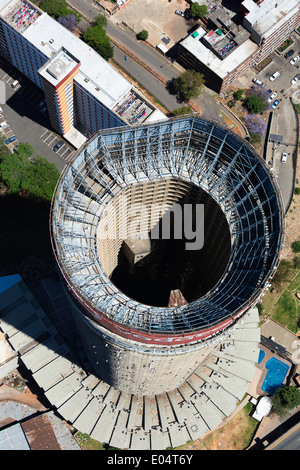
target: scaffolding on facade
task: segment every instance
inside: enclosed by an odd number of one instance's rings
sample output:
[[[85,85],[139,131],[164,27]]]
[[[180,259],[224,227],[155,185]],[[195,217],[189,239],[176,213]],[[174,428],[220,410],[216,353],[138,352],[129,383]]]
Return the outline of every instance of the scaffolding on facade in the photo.
[[[81,305],[100,321],[105,318],[113,324],[152,335],[185,335],[204,330],[209,332],[208,336],[214,335],[218,325],[227,325],[233,322],[257,300],[277,267],[283,234],[283,207],[279,190],[263,161],[248,143],[220,124],[193,115],[186,117],[145,125],[104,130],[93,136],[77,153],[64,170],[56,189],[51,208],[51,236],[57,262],[67,284]],[[141,304],[128,297],[114,285],[100,263],[97,248],[97,229],[108,203],[122,192],[127,186],[159,180],[163,181],[171,178],[191,183],[201,188],[213,197],[222,210],[230,227],[231,241],[231,255],[225,271],[215,286],[201,298],[187,304],[171,308],[162,308]]]

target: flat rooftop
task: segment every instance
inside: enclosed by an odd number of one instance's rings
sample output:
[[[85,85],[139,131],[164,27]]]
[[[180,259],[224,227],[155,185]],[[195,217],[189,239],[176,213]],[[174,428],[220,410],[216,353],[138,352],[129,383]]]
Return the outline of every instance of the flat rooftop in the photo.
[[[55,86],[59,84],[80,62],[75,58],[70,55],[67,50],[61,49],[49,59],[39,71],[40,75],[43,77],[49,82]]]
[[[181,45],[197,58],[201,62],[216,73],[219,77],[224,78],[252,54],[257,49],[257,45],[249,39],[239,46],[234,49],[229,56],[223,59],[219,59],[212,51],[201,42],[201,39],[206,35],[206,31],[201,26],[195,31],[199,34],[195,37],[195,32],[186,37],[181,43]]]
[[[279,28],[281,24],[286,22],[299,8],[299,0],[263,0],[261,3],[257,4],[252,0],[244,0],[242,4],[249,12],[245,18],[243,23],[246,28],[248,23],[251,24],[254,30],[262,36],[268,37],[274,30]]]
[[[69,57],[81,64],[74,80],[91,95],[109,109],[113,109],[118,113],[124,113],[120,107],[130,96],[133,89],[132,84],[117,71],[93,49],[75,35],[32,4],[24,0],[0,0],[0,16],[9,24],[16,28],[20,34],[45,55],[50,61],[46,70],[43,66],[40,70],[51,81],[56,84],[75,64],[65,55],[56,56],[61,49],[67,50]],[[126,109],[123,117],[129,124],[140,123],[150,118],[158,121],[166,119],[165,115],[154,107],[143,97],[137,95],[135,100],[131,103],[130,108]],[[22,15],[23,26],[17,22],[17,18]]]
[[[11,1],[1,0],[0,3],[1,11],[1,15],[7,22],[21,33],[25,32],[26,29],[33,24],[38,17],[43,13],[33,5],[24,0],[15,0]]]
[[[75,57],[81,62],[81,66],[75,80],[79,83],[100,101],[110,109],[127,93],[129,92],[132,86],[124,77],[111,67],[107,61],[98,54],[95,50],[91,48],[76,36],[46,14],[43,14],[22,35],[49,58],[61,48],[67,48],[70,54]]]

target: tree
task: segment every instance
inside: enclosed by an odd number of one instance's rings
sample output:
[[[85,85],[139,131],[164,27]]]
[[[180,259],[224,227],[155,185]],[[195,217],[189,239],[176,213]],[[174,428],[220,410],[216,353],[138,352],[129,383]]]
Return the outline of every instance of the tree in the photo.
[[[259,115],[255,114],[247,114],[245,117],[245,121],[250,134],[253,135],[259,135],[261,139],[264,136],[267,125]]]
[[[99,14],[98,16],[94,18],[93,22],[93,26],[97,26],[99,25],[103,27],[107,25],[107,17],[106,19],[105,15]]]
[[[204,82],[204,76],[198,72],[191,70],[187,70],[174,80],[174,87],[180,99],[183,100],[188,101],[189,99],[198,97],[201,92],[203,88]]]
[[[0,179],[7,187],[9,193],[18,193],[21,191],[25,191],[35,198],[50,201],[57,181],[59,177],[59,172],[54,164],[39,156],[33,159],[29,159],[33,152],[33,147],[27,143],[20,143],[18,146],[18,153],[15,153],[7,155],[1,155],[0,166]]]
[[[137,35],[137,39],[142,40],[147,40],[149,35],[148,36],[148,31],[144,29],[140,31]]]
[[[59,17],[57,22],[64,26],[68,30],[73,32],[76,28],[78,22],[76,17],[74,15],[70,14],[69,14],[64,17]]]
[[[175,116],[179,116],[189,114],[192,112],[192,108],[189,106],[182,106],[182,107],[175,109],[172,111],[172,115]]]
[[[25,158],[29,158],[34,152],[34,147],[30,144],[26,142],[24,143],[20,142],[17,147],[17,153],[23,157]]]
[[[292,246],[293,252],[298,253],[300,252],[300,241],[294,241],[292,244]]]
[[[42,2],[40,6],[40,8],[51,16],[55,18],[55,19],[62,15],[59,14],[59,11],[65,8],[67,8],[67,5],[66,0],[42,0]]]
[[[87,29],[83,36],[83,40],[97,52],[106,60],[113,57],[113,47],[111,46],[109,38],[107,36],[105,31],[101,25],[96,26],[87,28]]]
[[[191,13],[193,18],[196,19],[202,18],[208,14],[207,6],[205,5],[198,5],[200,4],[196,2],[192,4],[191,9]]]
[[[250,114],[261,114],[265,109],[265,105],[259,97],[255,94],[250,94],[246,99],[246,103],[245,101],[246,106],[248,109]]]
[[[51,201],[54,189],[56,184],[59,177],[59,173],[56,166],[52,163],[48,162],[45,158],[38,156],[33,160],[33,163],[29,163],[24,169],[21,182],[21,189],[29,192],[30,194],[38,199],[42,199],[44,200]]]
[[[273,407],[275,412],[280,415],[284,415],[288,410],[293,410],[296,406],[300,405],[300,389],[294,386],[284,386],[276,390],[276,391],[272,397],[272,401]]]
[[[8,193],[18,193],[21,188],[21,182],[24,169],[27,163],[27,159],[15,153],[11,154],[1,157],[0,168],[0,178],[8,188]]]
[[[244,92],[243,89],[239,89],[233,94],[234,96],[234,100],[238,101],[239,100],[242,98]]]

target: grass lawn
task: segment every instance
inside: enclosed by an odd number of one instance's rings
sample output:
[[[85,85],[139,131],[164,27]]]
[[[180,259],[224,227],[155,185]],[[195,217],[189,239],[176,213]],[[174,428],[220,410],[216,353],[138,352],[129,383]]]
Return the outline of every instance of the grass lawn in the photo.
[[[180,450],[242,450],[246,449],[251,443],[259,423],[249,415],[253,411],[253,406],[249,401],[227,424],[212,432],[200,440],[197,439],[175,449]]]
[[[295,333],[300,329],[299,325],[300,311],[300,304],[295,295],[296,291],[300,291],[300,272],[296,269],[292,269],[285,273],[284,279],[269,291],[267,291],[261,302],[263,316],[268,316]]]

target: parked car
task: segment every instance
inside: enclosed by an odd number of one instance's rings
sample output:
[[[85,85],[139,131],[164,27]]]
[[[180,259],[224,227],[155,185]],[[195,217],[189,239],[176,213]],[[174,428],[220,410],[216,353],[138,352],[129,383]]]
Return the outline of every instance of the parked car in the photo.
[[[300,59],[300,56],[296,55],[298,56],[296,56],[290,60],[290,64],[293,65]]]
[[[53,148],[53,151],[56,152],[60,149],[64,142],[63,141],[59,141]]]
[[[277,93],[275,92],[273,92],[270,96],[267,101],[270,102],[272,101],[277,97]]]
[[[292,56],[294,52],[295,51],[291,49],[292,50],[290,50],[283,56],[287,59]]]
[[[277,101],[276,99],[272,105],[272,109],[275,109],[278,105],[280,102],[280,101],[278,98]]]
[[[299,80],[298,76],[296,76],[291,80],[291,84],[293,85],[296,84]]]
[[[6,121],[2,121],[4,122],[0,123],[0,129],[3,129],[7,127],[7,125]]]
[[[262,86],[264,86],[264,83],[260,80],[256,78],[254,78],[253,81],[255,84]]]
[[[270,77],[270,81],[273,81],[280,76],[280,74],[278,71],[276,72]]]
[[[281,161],[282,163],[286,163],[287,159],[287,153],[282,153],[281,157]]]
[[[13,136],[11,137],[5,141],[5,145],[6,143],[7,145],[15,141],[16,140],[16,136]]]
[[[0,109],[0,113],[3,113],[3,110],[1,106]]]
[[[180,16],[184,17],[184,12],[183,12],[179,10],[175,10],[175,14]]]

